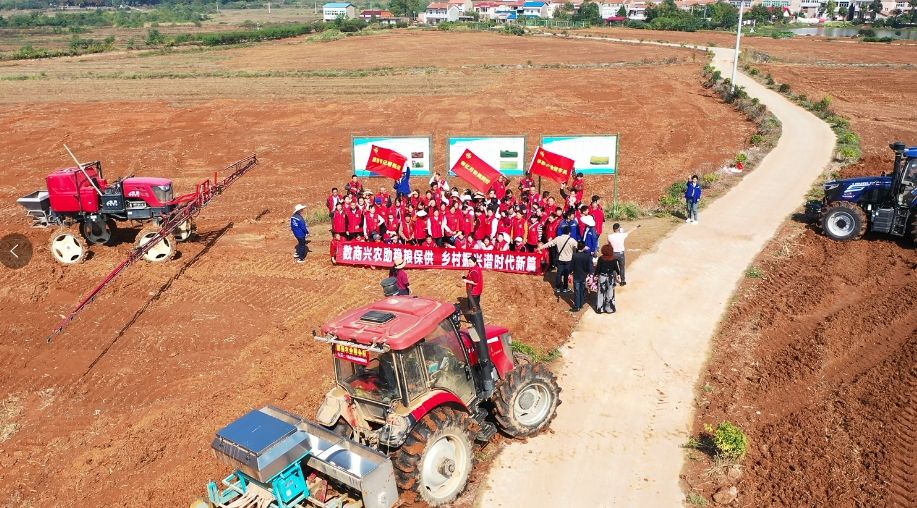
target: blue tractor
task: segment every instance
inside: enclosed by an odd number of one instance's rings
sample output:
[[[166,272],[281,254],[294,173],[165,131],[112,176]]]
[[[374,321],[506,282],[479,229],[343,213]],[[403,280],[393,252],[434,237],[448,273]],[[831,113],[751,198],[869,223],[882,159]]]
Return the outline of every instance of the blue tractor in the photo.
[[[861,238],[867,230],[902,237],[909,237],[917,243],[917,147],[907,147],[903,142],[896,142],[889,145],[895,154],[893,174],[874,177],[862,177],[829,181],[824,184],[825,198],[821,201],[808,202],[805,214],[811,219],[818,222],[825,235],[837,241],[846,241]]]

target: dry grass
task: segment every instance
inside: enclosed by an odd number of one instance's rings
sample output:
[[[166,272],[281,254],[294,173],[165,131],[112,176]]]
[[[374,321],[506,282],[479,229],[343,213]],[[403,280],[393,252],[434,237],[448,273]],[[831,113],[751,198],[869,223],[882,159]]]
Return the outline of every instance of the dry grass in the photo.
[[[18,397],[14,396],[10,396],[5,400],[0,403],[0,443],[4,442],[14,435],[20,429],[20,425],[16,420],[21,414],[23,410],[22,406]]]

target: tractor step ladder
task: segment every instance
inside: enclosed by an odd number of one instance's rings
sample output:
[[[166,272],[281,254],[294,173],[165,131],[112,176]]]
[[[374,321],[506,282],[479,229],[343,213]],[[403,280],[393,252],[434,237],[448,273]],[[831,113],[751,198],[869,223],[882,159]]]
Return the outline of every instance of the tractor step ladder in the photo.
[[[92,302],[103,289],[109,285],[121,273],[131,265],[140,259],[153,247],[174,231],[180,226],[194,217],[215,198],[227,190],[229,186],[255,166],[258,162],[256,155],[253,154],[230,165],[224,170],[230,173],[221,181],[217,181],[217,172],[212,183],[209,179],[197,185],[195,192],[180,196],[172,201],[178,206],[168,215],[164,218],[159,232],[145,244],[134,248],[126,259],[107,275],[103,281],[85,296],[76,307],[66,316],[62,320],[47,338],[47,342],[51,342],[54,336],[58,334],[85,308]]]

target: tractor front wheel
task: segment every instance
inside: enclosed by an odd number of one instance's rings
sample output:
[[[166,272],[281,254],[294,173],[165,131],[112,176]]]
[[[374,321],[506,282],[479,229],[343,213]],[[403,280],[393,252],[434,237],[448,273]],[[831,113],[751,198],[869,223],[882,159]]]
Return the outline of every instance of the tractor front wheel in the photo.
[[[441,407],[434,410],[417,423],[410,432],[404,444],[393,456],[397,486],[404,491],[413,491],[425,502],[432,506],[439,506],[454,501],[466,487],[473,463],[471,431],[474,422],[464,413],[445,407]]]
[[[830,238],[837,241],[847,241],[861,238],[866,231],[867,221],[866,215],[856,203],[841,201],[837,201],[832,203],[823,211],[821,225],[823,232]]]
[[[506,376],[496,387],[493,400],[496,420],[502,430],[514,438],[528,437],[537,434],[547,427],[556,415],[557,407],[560,403],[560,388],[557,383],[556,376],[541,363],[520,364]]]
[[[50,249],[53,258],[58,262],[65,265],[70,265],[82,263],[85,259],[89,251],[88,247],[81,237],[66,229],[60,229],[51,236]]]
[[[176,250],[176,243],[175,238],[171,235],[167,235],[154,245],[143,255],[143,259],[149,262],[154,263],[166,262],[174,257]],[[139,233],[135,242],[135,248],[139,248],[145,245],[158,235],[160,230],[157,226],[144,229]]]

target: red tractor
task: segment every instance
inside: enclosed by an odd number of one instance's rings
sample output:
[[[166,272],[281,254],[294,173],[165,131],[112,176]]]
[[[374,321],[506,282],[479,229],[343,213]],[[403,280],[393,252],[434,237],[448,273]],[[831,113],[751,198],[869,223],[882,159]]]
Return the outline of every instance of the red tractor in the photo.
[[[435,507],[453,501],[465,489],[473,464],[473,442],[488,442],[499,430],[513,438],[533,436],[546,428],[556,415],[560,390],[555,377],[544,365],[512,351],[511,333],[504,327],[485,326],[480,311],[469,313],[465,327],[458,306],[433,299],[408,296],[391,296],[354,310],[326,324],[314,338],[332,347],[336,385],[325,397],[314,423],[270,406],[253,411],[219,431],[212,445],[221,460],[237,470],[223,481],[224,491],[211,481],[207,500],[191,506],[269,506],[273,507],[340,506],[389,507],[397,501],[398,490],[414,492],[423,501]],[[354,490],[360,494],[357,500],[349,496]],[[329,495],[329,485],[339,493]]]
[[[183,202],[173,197],[172,180],[149,177],[126,177],[110,183],[103,176],[101,163],[97,161],[55,171],[46,177],[47,189],[34,192],[17,200],[33,219],[33,227],[59,227],[52,235],[50,245],[52,257],[62,264],[69,265],[83,262],[88,252],[86,242],[93,245],[110,244],[117,222],[130,221],[152,224],[144,228],[136,238],[136,246],[142,246],[157,236],[162,219]],[[188,240],[194,231],[190,219],[177,228],[176,234],[165,237],[144,254],[144,259],[151,262],[163,262],[173,258],[176,249],[175,242]],[[80,234],[75,234],[67,228],[78,225]]]

